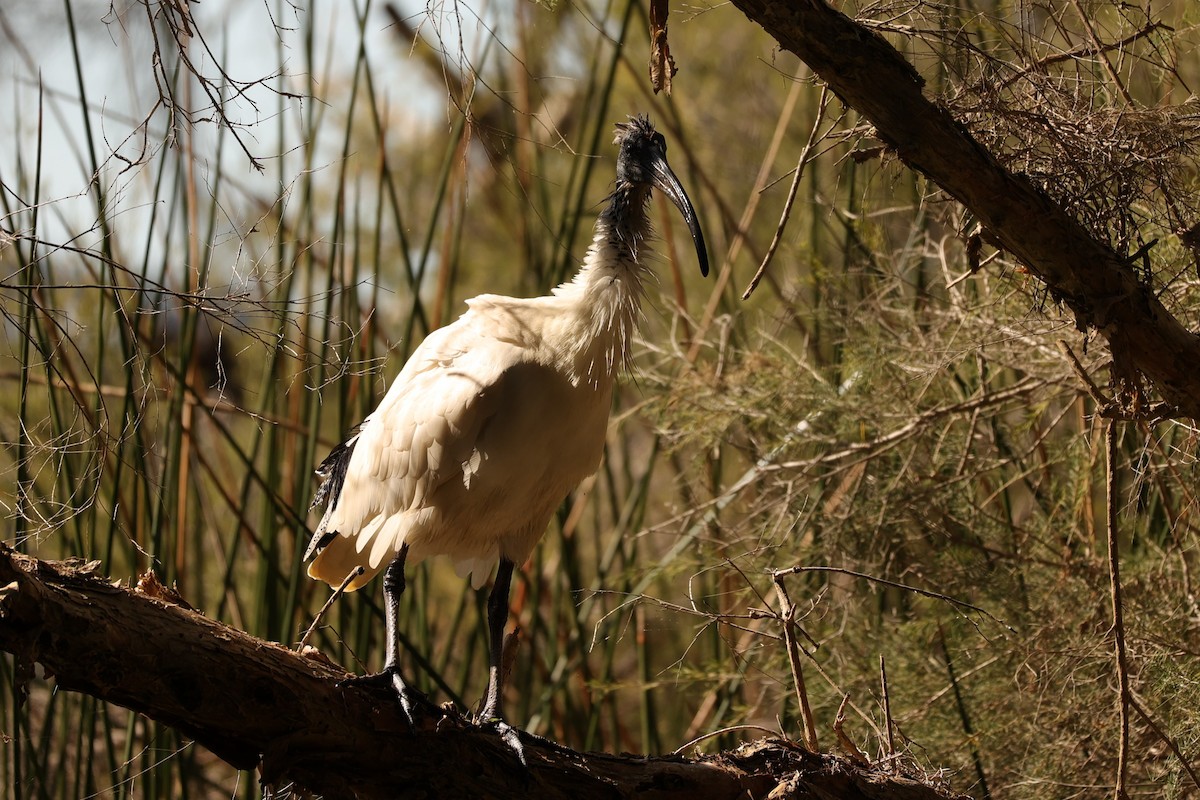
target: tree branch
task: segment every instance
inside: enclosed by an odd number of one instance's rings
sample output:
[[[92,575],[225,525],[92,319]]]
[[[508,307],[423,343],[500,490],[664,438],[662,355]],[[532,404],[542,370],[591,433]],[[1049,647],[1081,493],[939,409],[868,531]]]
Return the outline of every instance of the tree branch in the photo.
[[[873,123],[881,139],[909,166],[921,172],[970,210],[984,226],[992,238],[1027,266],[1044,283],[1053,299],[1070,307],[1081,330],[1095,328],[1108,342],[1117,378],[1125,379],[1136,371],[1146,376],[1178,414],[1200,420],[1200,338],[1185,328],[1160,302],[1151,287],[1141,284],[1128,264],[1112,248],[1094,238],[1084,227],[1032,182],[1005,169],[948,111],[925,98],[921,76],[886,40],[819,0],[732,0],[734,5],[773,36],[783,48],[798,56],[849,105]]]
[[[939,800],[949,796],[942,789],[893,773],[810,752],[786,740],[765,740],[714,756],[647,757],[576,752],[532,736],[524,741],[527,769],[495,734],[476,728],[453,712],[439,722],[423,720],[418,731],[410,731],[390,691],[336,685],[347,673],[320,656],[305,656],[229,627],[193,611],[149,575],[133,590],[94,575],[99,563],[39,561],[0,545],[0,648],[16,655],[18,672],[31,681],[34,663],[42,665],[62,689],[77,691],[130,708],[178,729],[239,769],[258,769],[266,785],[292,787],[331,798],[396,798],[426,796],[573,798],[643,798],[709,800],[772,796],[816,800]]]

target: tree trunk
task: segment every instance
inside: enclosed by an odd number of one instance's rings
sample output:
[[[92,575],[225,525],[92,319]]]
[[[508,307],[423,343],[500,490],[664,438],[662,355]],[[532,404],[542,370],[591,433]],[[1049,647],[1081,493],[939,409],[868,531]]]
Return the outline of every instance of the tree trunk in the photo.
[[[92,575],[99,563],[41,561],[0,546],[0,648],[16,655],[18,671],[29,681],[38,663],[62,687],[130,708],[178,729],[238,769],[258,769],[266,785],[291,787],[331,798],[473,797],[603,798],[716,799],[774,798],[866,800],[940,800],[945,792],[897,774],[806,751],[788,740],[765,740],[714,756],[648,757],[575,752],[536,737],[522,736],[528,767],[493,732],[475,727],[451,710],[443,720],[421,719],[415,732],[409,729],[390,690],[336,686],[347,673],[318,654],[303,655],[216,622],[186,607],[149,574],[132,590]]]
[[[797,55],[848,105],[873,123],[879,136],[907,165],[921,172],[970,210],[985,228],[990,238],[1014,255],[1044,283],[1051,298],[1070,307],[1081,330],[1095,329],[1108,341],[1118,381],[1130,381],[1143,374],[1173,408],[1156,411],[1200,419],[1200,337],[1186,329],[1162,304],[1151,286],[1141,283],[1121,256],[1096,238],[1032,182],[1005,169],[949,112],[923,96],[923,81],[914,68],[884,39],[819,0],[732,0],[733,4],[776,39],[782,48]],[[1128,406],[1119,412],[1133,415],[1145,410]]]

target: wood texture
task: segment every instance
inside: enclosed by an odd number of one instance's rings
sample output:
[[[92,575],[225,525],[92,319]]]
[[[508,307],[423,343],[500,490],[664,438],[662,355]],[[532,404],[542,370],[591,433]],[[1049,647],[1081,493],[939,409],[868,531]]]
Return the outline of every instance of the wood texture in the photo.
[[[439,722],[423,720],[417,732],[409,730],[390,691],[335,685],[347,673],[318,655],[304,656],[209,619],[188,608],[149,575],[132,590],[95,576],[97,563],[40,561],[0,546],[0,648],[17,655],[18,668],[32,681],[33,665],[40,663],[61,689],[82,692],[138,711],[176,728],[240,769],[259,769],[266,784],[289,785],[329,798],[500,797],[726,800],[767,797],[860,800],[936,800],[948,795],[917,781],[827,755],[815,755],[786,740],[763,740],[718,755],[686,758],[579,753],[530,736],[524,743],[529,767],[523,767],[494,733],[476,728],[454,713]]]

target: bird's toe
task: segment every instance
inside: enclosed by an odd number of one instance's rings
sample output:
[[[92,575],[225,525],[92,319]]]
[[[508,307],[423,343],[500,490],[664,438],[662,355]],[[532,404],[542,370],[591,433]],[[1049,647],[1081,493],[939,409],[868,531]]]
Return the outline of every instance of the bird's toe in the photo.
[[[337,683],[339,688],[354,686],[367,687],[390,687],[398,698],[403,714],[414,731],[417,727],[417,720],[420,716],[441,717],[445,713],[423,693],[408,685],[397,667],[391,666],[378,673],[346,678]]]
[[[526,759],[524,746],[521,741],[522,732],[497,716],[476,721],[478,727],[494,731],[505,745],[514,753],[523,766],[528,766]]]

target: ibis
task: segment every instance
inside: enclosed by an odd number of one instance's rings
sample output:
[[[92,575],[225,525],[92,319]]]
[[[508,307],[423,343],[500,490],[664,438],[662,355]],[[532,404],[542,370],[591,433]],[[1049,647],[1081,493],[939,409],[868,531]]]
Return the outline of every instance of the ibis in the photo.
[[[629,358],[632,338],[639,322],[651,230],[647,207],[653,188],[662,191],[680,210],[693,239],[702,275],[708,275],[708,256],[694,206],[667,162],[665,139],[644,115],[616,125],[616,183],[596,221],[593,239],[577,275],[542,297],[518,298],[486,294],[467,301],[468,310],[453,323],[431,333],[413,353],[377,408],[323,461],[316,473],[322,480],[312,507],[326,506],[306,552],[309,575],[337,587],[361,570],[346,586],[352,592],[384,570],[386,651],[383,672],[350,680],[392,685],[410,722],[421,696],[404,682],[399,665],[399,601],[405,587],[405,565],[435,555],[448,556],[478,590],[498,563],[487,607],[490,674],[478,722],[497,726],[506,738],[516,734],[502,716],[502,652],[513,569],[528,558],[556,510],[574,488],[597,469],[604,449],[614,383]]]

